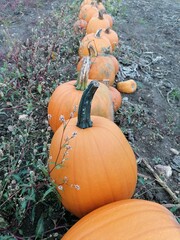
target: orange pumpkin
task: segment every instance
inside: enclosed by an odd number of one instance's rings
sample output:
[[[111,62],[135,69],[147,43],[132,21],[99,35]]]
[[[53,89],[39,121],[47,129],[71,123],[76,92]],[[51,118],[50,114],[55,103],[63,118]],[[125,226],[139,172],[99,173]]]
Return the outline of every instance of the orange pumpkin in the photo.
[[[119,92],[126,93],[132,93],[136,91],[137,87],[137,86],[136,82],[132,79],[128,80],[122,82],[118,82],[117,84],[117,88]]]
[[[104,28],[101,34],[103,36],[104,36],[109,39],[110,42],[113,50],[115,49],[115,48],[118,44],[119,40],[118,36],[116,32],[110,28],[106,28],[105,30]]]
[[[56,185],[58,191],[61,196],[61,200],[64,207],[75,215],[81,217],[95,209],[106,204],[119,200],[130,198],[133,194],[135,189],[137,178],[137,166],[135,157],[131,147],[124,135],[115,123],[106,118],[97,116],[90,116],[90,105],[93,95],[100,83],[96,81],[92,81],[84,92],[79,107],[78,118],[74,118],[70,119],[68,124],[65,128],[62,126],[56,131],[52,139],[50,150],[50,157],[48,163],[50,176]],[[69,150],[67,156],[67,151],[71,146],[71,150]],[[68,238],[72,240],[77,238]],[[75,138],[73,136],[77,134]]]
[[[111,203],[100,208],[92,212],[81,219],[63,236],[62,240],[67,240],[71,239],[80,240],[96,240],[94,239],[103,240],[169,240],[180,240],[180,226],[171,212],[161,205],[157,203],[144,200],[134,199],[130,200],[124,200]]]
[[[103,10],[99,11],[99,12],[98,16],[95,16],[90,19],[87,26],[86,31],[87,34],[94,33],[96,33],[98,29],[105,28],[106,28],[110,27],[110,23],[108,19],[106,18],[104,18],[103,14]]]
[[[102,5],[102,0],[95,0],[97,1],[91,0],[85,0],[81,3],[81,7],[82,7],[87,4],[91,4],[93,2],[97,3],[96,4],[97,9],[100,10],[102,9],[105,10],[105,8],[103,4]]]
[[[96,56],[95,52],[92,46],[89,46],[89,54],[91,58],[91,64],[89,72],[89,77],[90,79],[94,79],[100,81],[101,81],[104,79],[109,79],[109,84],[112,85],[113,85],[115,78],[115,68],[114,63],[110,57],[108,56],[110,55],[100,55]],[[83,57],[79,62],[77,66],[77,70],[79,73],[83,65]]]
[[[74,24],[73,27],[74,31],[76,34],[79,33],[85,33],[86,28],[87,26],[87,22],[86,21],[82,19],[78,19]]]
[[[84,70],[86,66],[84,65],[81,70],[80,76],[79,77],[77,81],[75,80],[64,83],[58,86],[53,93],[49,101],[48,108],[48,120],[51,127],[54,132],[55,132],[62,123],[59,118],[63,115],[65,119],[69,119],[72,112],[75,106],[77,106],[77,110],[78,108],[81,97],[88,84],[90,83],[90,80],[88,80],[88,75],[89,69]],[[113,120],[113,108],[111,96],[108,89],[102,82],[93,100],[92,104],[92,108],[91,112],[93,115],[97,115],[105,117],[111,119],[109,120]],[[77,116],[77,112],[75,112],[73,116]],[[87,61],[87,67],[89,63]]]
[[[83,19],[84,20],[88,23],[92,17],[98,14],[98,10],[94,2],[93,2],[89,5],[85,5],[80,9],[79,16],[78,15],[79,19]]]
[[[87,34],[82,40],[80,45],[79,50],[78,52],[80,57],[87,56],[89,55],[89,51],[88,48],[90,44],[93,48],[94,48],[98,55],[99,54],[103,53],[108,50],[108,52],[112,53],[112,49],[110,41],[105,37],[104,36],[102,37],[101,35],[102,29],[100,29],[95,33]]]

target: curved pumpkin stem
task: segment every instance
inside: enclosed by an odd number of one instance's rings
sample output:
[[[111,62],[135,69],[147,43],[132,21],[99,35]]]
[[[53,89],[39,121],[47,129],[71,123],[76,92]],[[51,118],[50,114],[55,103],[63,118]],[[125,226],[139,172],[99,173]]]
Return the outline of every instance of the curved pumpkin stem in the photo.
[[[109,27],[107,28],[106,28],[104,32],[107,34],[111,34],[110,33],[111,28]]]
[[[92,57],[96,57],[98,55],[97,52],[92,45],[89,45],[88,48],[89,55],[92,59]]]
[[[103,14],[104,14],[104,10],[100,10],[99,13],[98,17],[101,21],[102,20],[104,19]]]
[[[101,36],[102,29],[101,29],[97,30],[97,32],[95,34],[95,38],[100,38]]]
[[[78,114],[78,118],[77,127],[83,129],[87,128],[92,127],[92,123],[90,115],[91,111],[91,103],[94,95],[99,86],[100,85],[98,81],[91,81],[87,88],[86,89],[83,93],[79,106]]]
[[[83,64],[80,72],[78,76],[76,84],[75,83],[76,90],[79,90],[84,91],[86,89],[88,80],[89,72],[91,63],[90,61],[90,57],[88,56],[86,57],[84,57],[83,62]]]

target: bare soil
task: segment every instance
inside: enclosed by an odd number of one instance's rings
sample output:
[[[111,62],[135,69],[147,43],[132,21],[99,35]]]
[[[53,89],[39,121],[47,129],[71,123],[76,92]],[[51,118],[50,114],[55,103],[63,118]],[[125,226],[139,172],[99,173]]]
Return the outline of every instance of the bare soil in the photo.
[[[123,94],[123,105],[118,111],[115,116],[115,122],[123,131],[135,151],[138,161],[138,165],[139,177],[136,192],[134,197],[141,198],[158,202],[162,204],[174,204],[175,202],[168,192],[161,186],[157,182],[152,174],[144,164],[142,159],[146,159],[153,168],[157,165],[169,166],[172,170],[172,175],[168,177],[162,176],[163,181],[167,184],[180,201],[180,157],[179,153],[180,149],[180,74],[179,70],[180,58],[179,50],[180,48],[180,0],[123,0],[118,8],[115,6],[111,8],[114,19],[114,28],[120,36],[121,46],[116,50],[115,54],[121,66],[121,71],[117,74],[116,82],[131,78],[136,80],[138,85],[137,91],[131,95]],[[63,1],[52,0],[42,1],[29,1],[28,7],[19,8],[13,7],[13,1],[0,0],[0,5],[4,7],[0,14],[0,63],[2,64],[5,57],[10,47],[16,39],[23,42],[34,34],[32,30],[36,25],[40,18],[44,18],[60,4],[63,5]],[[63,212],[71,222],[70,226],[76,221],[68,212]],[[180,215],[179,210],[175,209],[174,213],[178,219]],[[116,5],[116,1],[109,1],[112,5]],[[32,228],[25,232],[30,235]],[[12,38],[12,43],[6,40]],[[158,176],[162,174],[157,170]],[[67,77],[71,80],[71,74]],[[73,2],[69,0],[65,2]],[[10,37],[7,37],[7,32]]]

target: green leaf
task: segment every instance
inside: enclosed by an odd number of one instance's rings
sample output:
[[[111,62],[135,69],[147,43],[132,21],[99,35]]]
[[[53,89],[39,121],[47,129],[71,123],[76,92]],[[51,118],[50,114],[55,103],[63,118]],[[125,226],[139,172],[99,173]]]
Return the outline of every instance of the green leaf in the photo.
[[[38,221],[35,233],[36,234],[36,238],[34,239],[42,239],[42,238],[44,231],[44,218],[43,214],[42,214]]]
[[[4,218],[0,216],[0,228],[3,229],[7,228],[8,226],[8,224]]]
[[[169,210],[173,213],[177,211],[178,207],[179,206],[175,206],[173,207]]]
[[[31,219],[32,223],[34,223],[35,217],[35,213],[36,205],[34,205],[32,209]]]
[[[43,196],[41,201],[43,201],[46,197],[48,195],[53,192],[54,192],[54,186],[52,186],[47,190],[46,191]]]
[[[42,92],[42,86],[39,84],[37,88],[37,90],[39,93],[40,95]]]
[[[143,185],[145,184],[145,181],[143,177],[138,177],[138,181]]]

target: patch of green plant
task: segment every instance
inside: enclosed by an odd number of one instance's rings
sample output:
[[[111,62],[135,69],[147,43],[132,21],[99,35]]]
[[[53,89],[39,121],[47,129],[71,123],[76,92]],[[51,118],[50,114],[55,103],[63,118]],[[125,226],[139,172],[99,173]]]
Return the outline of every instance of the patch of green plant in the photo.
[[[106,9],[107,12],[113,16],[116,16],[118,12],[119,12],[121,8],[121,4],[122,0],[115,0],[117,1],[111,0],[106,0],[104,3],[104,5]]]
[[[49,146],[52,136],[52,132],[48,124],[47,115],[47,104],[52,93],[60,83],[73,79],[76,75],[77,52],[79,45],[78,36],[74,34],[72,27],[76,17],[72,12],[69,4],[63,3],[59,9],[55,9],[45,18],[40,20],[34,28],[34,35],[23,43],[18,41],[10,47],[2,66],[0,68],[0,139],[1,143],[0,148],[0,206],[1,212],[0,219],[1,239],[42,239],[49,236],[59,238],[70,227],[74,217],[67,222],[65,215],[68,215],[62,207],[61,202],[54,185],[51,181],[48,171],[47,162],[49,151]],[[74,3],[74,7],[73,11],[77,12],[78,5]],[[8,43],[12,43],[11,38]]]
[[[177,88],[176,88],[171,91],[170,92],[168,96],[170,101],[173,102],[179,102],[180,100],[180,90]]]

